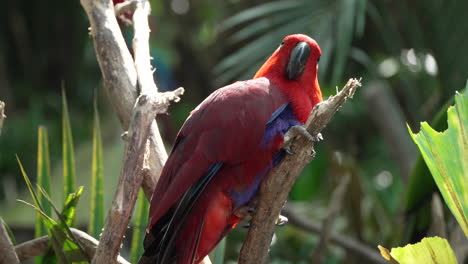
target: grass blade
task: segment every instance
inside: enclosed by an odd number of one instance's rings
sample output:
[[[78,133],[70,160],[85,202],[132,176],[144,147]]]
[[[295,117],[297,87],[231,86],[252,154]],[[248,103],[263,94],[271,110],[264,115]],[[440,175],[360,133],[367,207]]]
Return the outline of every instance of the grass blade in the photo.
[[[136,216],[131,245],[131,260],[130,258],[131,263],[137,263],[138,259],[143,253],[143,240],[145,233],[145,228],[146,230],[148,216],[149,204],[142,190],[140,190],[139,193],[138,201],[136,209]]]
[[[92,173],[91,178],[92,178],[91,187],[91,196],[90,213],[88,227],[88,233],[98,239],[102,229],[104,225],[104,209],[103,186],[103,164],[102,143],[100,125],[99,114],[97,106],[97,101],[95,96],[94,105],[94,116],[93,139],[92,169]]]
[[[41,125],[38,129],[38,141],[37,164],[37,184],[43,188],[46,193],[50,193],[50,158],[49,151],[48,136],[47,129]],[[46,227],[43,222],[40,214],[36,212],[35,233],[35,238],[42,236],[47,235],[47,231]],[[45,199],[40,192],[37,195],[40,202],[43,206],[43,210],[46,215],[51,215],[52,210],[49,204],[45,202]]]
[[[63,167],[64,199],[66,200],[70,193],[74,192],[75,188],[75,163],[74,154],[73,141],[68,109],[65,91],[62,87],[62,133]]]
[[[16,245],[17,243],[14,235],[12,231],[7,224],[3,219],[4,218],[0,217],[0,225],[3,225],[5,228],[11,241],[13,245]]]

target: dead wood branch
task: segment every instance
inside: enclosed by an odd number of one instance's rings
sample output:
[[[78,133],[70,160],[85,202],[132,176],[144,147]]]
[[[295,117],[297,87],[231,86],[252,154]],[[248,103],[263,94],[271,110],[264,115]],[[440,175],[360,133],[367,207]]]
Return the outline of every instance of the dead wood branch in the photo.
[[[264,263],[266,258],[273,234],[275,226],[275,222],[287,198],[289,192],[294,182],[304,168],[314,157],[313,143],[302,136],[299,136],[284,144],[290,144],[290,150],[296,154],[285,156],[281,163],[270,172],[262,183],[259,191],[257,209],[255,214],[251,221],[251,225],[246,239],[242,247],[239,259],[239,264],[259,264]],[[316,136],[328,123],[332,117],[348,97],[352,97],[357,87],[361,85],[359,80],[355,79],[350,79],[343,89],[338,94],[315,106],[306,124],[306,128],[311,135]]]
[[[145,150],[150,131],[151,124],[158,112],[166,108],[164,102],[158,101],[156,97],[143,94],[137,99],[133,113],[133,119],[130,125],[125,146],[123,167],[112,205],[107,215],[104,229],[94,258],[92,263],[116,263],[116,258],[118,255],[122,241],[133,211],[137,197],[139,189],[143,180],[143,165]]]
[[[171,100],[178,101],[184,89],[180,88],[172,92],[159,93],[155,84],[151,67],[149,49],[149,34],[148,17],[150,10],[149,2],[145,0],[140,0],[136,3],[133,17],[134,33],[134,39],[133,43],[135,62],[133,61],[115,17],[114,8],[110,0],[80,0],[87,13],[91,24],[91,32],[94,42],[97,56],[104,80],[106,90],[124,129],[128,129],[124,158],[124,163],[116,193],[110,210],[106,218],[105,228],[92,263],[114,263],[135,204],[138,189],[143,183],[146,196],[150,197],[167,156],[155,119],[156,113],[165,112]],[[137,79],[139,89],[141,93],[134,108],[133,106],[137,95]]]
[[[1,256],[0,260],[0,264],[14,264],[19,263],[20,260],[19,260],[9,236],[7,231],[4,225],[3,226],[3,221],[0,217],[0,256]],[[2,103],[1,100],[0,103]],[[0,114],[1,116],[1,111]]]
[[[138,94],[137,80],[140,78],[131,55],[123,37],[115,16],[115,11],[111,0],[81,0],[81,3],[89,18],[91,26],[91,36],[93,37],[96,54],[104,80],[104,87],[111,103],[119,119],[124,131],[128,130],[131,117],[132,110]],[[147,148],[145,154],[149,168],[146,172],[143,182],[143,189],[148,200],[151,196],[162,168],[167,158],[167,153],[160,135],[156,121],[154,120],[151,125],[149,138]],[[140,29],[141,25],[147,25],[148,13],[150,11],[141,12],[136,8],[136,13],[133,17],[135,30],[135,35],[142,35],[137,32],[148,32],[143,34],[149,34],[149,28]],[[157,93],[157,89],[155,85],[144,83],[143,87],[152,86]],[[135,55],[141,55],[139,45],[135,50]],[[154,84],[154,79],[144,78]],[[149,52],[145,57],[150,58]],[[148,1],[138,0],[138,2],[146,2]],[[178,95],[181,94],[179,89]],[[139,83],[141,89],[142,84]]]
[[[330,237],[330,234],[333,223],[342,207],[344,196],[346,192],[351,176],[349,173],[342,177],[338,186],[334,191],[332,195],[330,203],[328,208],[327,215],[326,219],[323,221],[322,230],[320,234],[320,239],[318,244],[314,250],[311,258],[314,262],[319,264],[323,262],[326,255],[328,242]]]
[[[20,261],[24,261],[33,257],[43,255],[46,253],[49,248],[49,236],[43,236],[17,245],[14,249]],[[69,228],[73,234],[79,241],[89,259],[92,259],[95,253],[98,243],[98,242],[95,238],[80,230],[73,228]],[[120,256],[118,256],[117,261],[118,264],[129,264],[129,262],[124,259]]]
[[[371,263],[382,264],[387,263],[376,250],[367,246],[359,241],[344,235],[334,233],[330,232],[329,236],[330,242],[343,248],[351,253],[361,257],[364,263]],[[297,227],[305,231],[317,234],[322,234],[323,227],[318,223],[307,220],[303,217],[294,212],[292,209],[287,206],[282,210],[282,214],[288,218],[288,223]]]

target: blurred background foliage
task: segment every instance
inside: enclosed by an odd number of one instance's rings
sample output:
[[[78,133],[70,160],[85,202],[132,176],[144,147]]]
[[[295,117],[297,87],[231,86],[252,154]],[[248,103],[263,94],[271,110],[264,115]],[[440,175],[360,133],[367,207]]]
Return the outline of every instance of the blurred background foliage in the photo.
[[[277,47],[286,34],[305,33],[315,38],[322,48],[319,80],[325,97],[331,95],[351,77],[363,77],[364,87],[340,111],[323,133],[325,140],[317,147],[317,157],[306,169],[293,189],[288,206],[312,222],[320,222],[325,218],[331,194],[346,173],[351,179],[339,216],[334,220],[333,231],[351,237],[373,248],[378,244],[391,247],[417,241],[422,237],[435,232],[431,226],[431,200],[436,189],[432,179],[409,137],[405,123],[417,132],[420,121],[426,120],[441,131],[446,125],[444,113],[456,90],[462,89],[468,76],[468,58],[465,54],[468,41],[468,20],[464,19],[468,5],[466,1],[416,0],[412,1],[330,0],[287,1],[245,0],[213,1],[207,0],[152,0],[151,45],[156,80],[161,91],[183,86],[186,90],[182,102],[172,105],[168,115],[158,117],[164,139],[169,150],[178,130],[190,111],[213,90],[234,81],[251,78],[258,67]],[[0,214],[15,231],[25,234],[17,238],[20,242],[31,237],[35,212],[15,201],[28,195],[15,159],[17,153],[34,182],[37,144],[37,127],[42,124],[49,129],[52,179],[51,197],[59,202],[63,198],[61,180],[61,86],[66,88],[75,148],[77,185],[90,186],[94,89],[98,89],[103,143],[105,207],[109,206],[121,165],[123,144],[120,139],[121,129],[102,90],[101,77],[88,31],[87,17],[78,1],[51,0],[46,3],[34,1],[6,1],[0,11],[0,100],[6,101],[6,119],[0,140]],[[271,263],[308,263],[319,238],[316,234],[308,234],[291,225],[277,229],[275,242],[271,250]],[[330,247],[325,263],[361,263],[359,258],[339,247]],[[226,259],[235,261],[245,230],[238,228],[227,240]],[[88,218],[89,191],[85,188],[77,215],[77,225],[85,225]],[[449,234],[460,232],[448,213],[446,225]],[[132,36],[131,29],[121,24],[125,37],[130,44]]]

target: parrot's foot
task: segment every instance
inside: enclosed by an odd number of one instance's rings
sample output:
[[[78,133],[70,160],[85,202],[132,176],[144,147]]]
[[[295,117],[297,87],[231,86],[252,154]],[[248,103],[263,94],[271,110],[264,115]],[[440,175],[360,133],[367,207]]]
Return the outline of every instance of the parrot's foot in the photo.
[[[307,139],[313,142],[319,142],[323,140],[323,137],[321,133],[318,133],[318,134],[314,136],[310,134],[304,126],[300,125],[295,125],[297,126],[292,126],[288,131],[285,136],[285,140],[289,138],[292,138],[298,135],[302,135],[303,136]]]
[[[288,222],[288,218],[282,215],[279,215],[277,220],[276,222],[276,226],[280,226],[279,227],[283,226]]]
[[[254,207],[246,205],[247,206],[243,206],[234,211],[234,215],[241,218],[244,218],[248,216],[253,216],[254,213],[255,215],[256,209]]]
[[[291,147],[290,140],[298,135],[302,135],[303,136],[308,140],[312,142],[319,142],[323,140],[323,137],[321,133],[318,133],[318,134],[314,136],[310,134],[304,126],[300,125],[295,125],[297,126],[292,126],[287,132],[284,138],[285,142],[289,142],[290,143],[283,147],[283,149],[287,154],[292,155],[296,154],[295,152],[291,150]]]

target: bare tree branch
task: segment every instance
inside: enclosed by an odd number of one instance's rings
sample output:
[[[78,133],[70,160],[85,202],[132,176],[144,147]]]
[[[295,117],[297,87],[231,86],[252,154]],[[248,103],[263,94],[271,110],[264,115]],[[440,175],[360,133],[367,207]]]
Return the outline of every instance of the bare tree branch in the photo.
[[[138,77],[134,62],[123,37],[115,16],[114,8],[111,0],[80,0],[83,7],[88,15],[91,26],[91,36],[93,37],[96,54],[104,80],[104,87],[111,103],[119,119],[124,131],[128,130],[133,107],[138,95],[137,82]],[[167,158],[167,154],[155,119],[151,125],[148,145],[145,154],[149,168],[146,172],[143,184],[143,189],[147,198],[150,199],[160,173]],[[134,20],[147,20],[147,13],[145,16],[137,15],[132,16]],[[136,54],[141,54],[141,52],[136,51]],[[137,26],[143,24],[137,22]],[[148,29],[142,29],[148,31]]]
[[[334,191],[332,195],[330,203],[328,209],[327,216],[323,223],[322,230],[320,234],[320,239],[318,244],[314,250],[311,258],[314,262],[319,264],[323,262],[325,255],[326,257],[327,247],[328,243],[332,226],[335,219],[341,209],[345,193],[351,177],[348,171],[348,174],[346,174],[342,177],[338,186]]]
[[[375,250],[367,246],[359,241],[344,235],[334,233],[330,232],[329,236],[330,242],[335,244],[354,254],[358,255],[362,258],[364,263],[371,263],[382,264],[387,263]],[[323,229],[322,225],[318,223],[310,221],[299,215],[293,211],[291,207],[285,206],[281,213],[288,218],[288,224],[293,225],[308,232],[317,234],[321,234]]]
[[[2,128],[3,126],[3,122],[6,117],[4,113],[5,105],[6,104],[2,101],[0,101],[0,136],[1,134]]]
[[[9,236],[7,231],[3,224],[3,221],[0,217],[0,264],[14,264],[19,263],[19,260]],[[2,103],[0,100],[0,104]],[[0,115],[2,114],[0,111]]]
[[[251,221],[251,225],[246,239],[241,250],[239,260],[239,264],[259,264],[264,263],[266,258],[273,234],[275,226],[275,222],[287,198],[289,192],[294,182],[304,168],[314,157],[313,143],[302,136],[298,136],[297,138],[293,138],[291,142],[285,142],[285,144],[290,144],[290,150],[296,154],[285,156],[281,163],[272,170],[263,181],[259,190],[257,210]],[[328,123],[331,118],[348,97],[352,97],[357,87],[361,85],[359,80],[355,79],[350,79],[343,89],[338,94],[315,106],[306,124],[306,128],[311,135],[317,135]]]
[[[43,236],[20,244],[14,247],[17,255],[18,255],[19,261],[24,261],[33,257],[43,255],[46,253],[49,248],[49,236]],[[98,242],[95,238],[80,230],[73,228],[69,228],[75,237],[79,240],[80,244],[83,248],[89,259],[92,259],[95,253],[98,243]],[[120,256],[118,256],[117,261],[118,264],[128,264],[130,263]]]
[[[167,102],[158,99],[165,98],[141,94],[138,99],[134,109],[133,118],[128,133],[125,147],[123,167],[121,171],[121,175],[113,201],[112,205],[107,215],[104,229],[94,258],[92,263],[115,263],[120,247],[121,243],[131,217],[134,207],[139,189],[143,180],[143,166],[144,156],[151,125],[157,113],[163,110],[167,107]]]
[[[149,34],[148,17],[150,10],[149,2],[145,0],[138,0],[133,16],[134,32],[134,39],[133,43],[135,63],[133,62],[115,17],[113,6],[111,0],[80,0],[89,17],[91,24],[91,34],[94,39],[96,52],[103,76],[106,90],[124,129],[129,128],[125,150],[124,163],[119,182],[112,206],[106,218],[105,228],[92,263],[114,263],[119,250],[122,239],[134,208],[138,190],[143,182],[146,186],[144,190],[147,197],[150,197],[167,156],[155,119],[156,113],[165,112],[171,100],[178,101],[180,95],[184,92],[182,88],[170,92],[159,94],[153,78],[153,73],[151,67],[149,49]],[[132,112],[133,105],[137,93],[137,79],[141,94]],[[133,112],[133,117],[129,127],[129,113]]]

